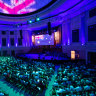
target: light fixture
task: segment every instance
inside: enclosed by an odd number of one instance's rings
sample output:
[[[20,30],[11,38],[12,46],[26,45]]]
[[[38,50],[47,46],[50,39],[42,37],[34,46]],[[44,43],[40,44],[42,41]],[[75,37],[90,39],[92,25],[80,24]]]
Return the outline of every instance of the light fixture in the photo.
[[[34,23],[33,22],[32,20],[28,20],[27,23],[28,24]]]
[[[37,16],[36,21],[40,21],[40,18],[38,17]]]
[[[17,48],[17,44],[16,42],[16,46]]]
[[[9,44],[8,42],[8,46],[9,48]]]
[[[71,59],[74,60],[75,58],[75,51],[71,51]]]
[[[28,23],[30,24],[34,21],[31,20],[29,20]]]

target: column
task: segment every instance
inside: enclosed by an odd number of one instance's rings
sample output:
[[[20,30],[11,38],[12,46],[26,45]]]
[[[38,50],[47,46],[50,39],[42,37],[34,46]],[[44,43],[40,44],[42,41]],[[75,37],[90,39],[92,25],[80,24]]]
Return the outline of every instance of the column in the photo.
[[[87,23],[87,18],[85,13],[82,13],[81,16],[81,22],[80,35],[80,40],[82,45],[84,45],[87,41],[87,30],[88,32]]]
[[[71,41],[71,19],[68,19],[67,24],[67,45],[70,45]]]
[[[15,30],[14,29],[14,33],[15,37],[14,35],[15,39],[15,45],[17,48],[18,44],[18,36],[17,32],[19,31]]]
[[[66,27],[66,23],[65,21],[62,25],[62,46],[65,46],[67,41],[67,37],[66,34],[67,36],[66,31],[67,33]]]

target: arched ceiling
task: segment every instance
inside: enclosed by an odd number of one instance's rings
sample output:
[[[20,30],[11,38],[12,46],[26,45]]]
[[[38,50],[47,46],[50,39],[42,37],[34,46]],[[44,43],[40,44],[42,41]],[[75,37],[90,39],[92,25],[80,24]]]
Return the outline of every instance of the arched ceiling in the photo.
[[[65,2],[67,0],[40,0],[40,3],[39,2],[39,0],[36,0],[37,1],[34,0],[36,2],[36,1],[40,4],[39,5],[41,8],[37,8],[37,10],[35,10],[32,12],[30,12],[26,14],[21,14],[23,13],[19,14],[13,11],[13,13],[0,13],[0,18],[1,16],[0,20],[9,21],[18,22],[19,21],[23,21],[36,18],[37,16],[40,17],[44,16],[48,14],[50,13],[48,12],[52,12],[55,8],[59,8],[57,7],[59,6]],[[33,0],[22,0],[25,1],[31,1]],[[36,5],[37,7],[38,5],[38,4]],[[45,3],[45,7],[44,5]]]
[[[29,28],[33,28],[33,29],[41,27],[39,28],[41,28],[45,26],[47,26],[47,22],[51,21],[49,22],[53,23],[51,24],[56,26],[62,23],[64,19],[69,18],[67,17],[71,18],[71,17],[76,14],[80,14],[80,12],[82,12],[86,10],[88,10],[88,7],[87,9],[85,8],[85,10],[82,10],[83,7],[85,6],[85,7],[92,2],[94,2],[92,1],[96,2],[96,0],[54,0],[57,2],[54,2],[54,3],[43,10],[40,11],[34,14],[31,14],[27,16],[23,15],[25,16],[18,16],[16,17],[12,16],[14,17],[0,15],[0,24],[5,24],[5,26],[9,24],[10,27],[10,24],[21,24],[20,26],[27,28],[28,26],[27,21],[29,20],[33,20],[33,23],[31,24],[29,24]],[[40,21],[38,22],[34,22],[34,20],[38,17],[40,17]],[[92,8],[92,7],[93,6],[89,7]],[[93,3],[95,4],[96,4],[96,3]]]
[[[47,8],[57,1],[58,0],[0,0],[0,13],[1,15],[10,16],[18,17],[23,16],[27,16],[33,14],[34,14],[43,10],[46,8]]]

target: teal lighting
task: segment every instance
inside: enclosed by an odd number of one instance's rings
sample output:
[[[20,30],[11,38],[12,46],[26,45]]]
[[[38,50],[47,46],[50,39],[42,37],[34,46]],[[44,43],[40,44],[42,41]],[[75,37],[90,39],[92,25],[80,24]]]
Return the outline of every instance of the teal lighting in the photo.
[[[30,25],[32,22],[32,20],[29,20]]]
[[[40,20],[39,16],[37,19],[36,17],[36,21],[40,21]]]

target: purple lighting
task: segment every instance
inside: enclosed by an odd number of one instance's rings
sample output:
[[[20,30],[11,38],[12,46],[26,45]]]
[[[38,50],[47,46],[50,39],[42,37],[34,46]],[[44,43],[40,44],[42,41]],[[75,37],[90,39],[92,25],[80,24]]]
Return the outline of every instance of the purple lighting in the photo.
[[[84,44],[85,43],[82,43],[82,47]]]
[[[70,40],[68,38],[68,43],[66,44],[70,45]]]
[[[84,34],[82,34],[82,37],[81,42],[83,46],[85,43]]]
[[[27,47],[27,43],[26,41],[26,45]]]
[[[16,42],[16,46],[17,48],[17,44]]]
[[[86,40],[85,35],[85,33],[86,29],[85,31],[86,25],[85,21],[86,23],[86,18],[84,14],[81,18],[81,44],[84,45],[85,43],[85,38]]]
[[[9,48],[9,44],[8,42],[8,46]]]
[[[29,7],[35,4],[35,1],[33,0],[25,0],[22,2],[19,0],[13,0],[15,1],[11,0],[10,0],[11,4],[6,4],[9,2],[7,1],[8,2],[2,1],[0,1],[0,7],[4,13],[11,14],[21,14],[28,13],[28,12],[36,10],[36,9],[31,8],[26,10],[25,11],[26,7]]]
[[[85,34],[86,33],[82,32],[81,42],[83,46],[85,43]]]
[[[43,0],[0,0],[0,13],[11,14],[24,14],[36,11],[37,10],[38,10],[43,7],[50,3],[52,0],[44,0],[44,2],[41,1]]]

